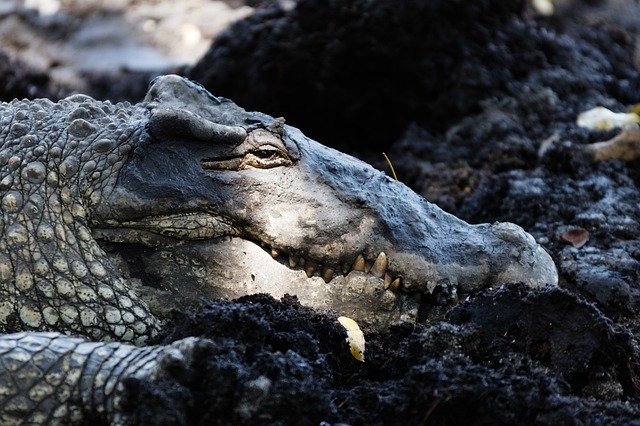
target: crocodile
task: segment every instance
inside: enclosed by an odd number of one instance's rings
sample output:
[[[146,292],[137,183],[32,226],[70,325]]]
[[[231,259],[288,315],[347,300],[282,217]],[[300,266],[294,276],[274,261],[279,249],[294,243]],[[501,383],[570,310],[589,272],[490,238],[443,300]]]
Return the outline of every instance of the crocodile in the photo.
[[[195,337],[166,346],[144,346],[162,327],[166,314],[162,306],[255,292],[296,293],[305,304],[330,308],[370,323],[424,319],[428,304],[453,302],[459,296],[511,282],[523,282],[535,288],[558,284],[555,265],[544,249],[519,226],[509,223],[470,225],[423,199],[409,188],[359,160],[310,140],[283,119],[245,110],[226,99],[213,96],[198,84],[173,74],[155,78],[141,104],[101,102],[80,94],[55,102],[45,99],[0,104],[0,229],[0,333],[0,353],[0,423],[79,423],[88,416],[119,424],[127,421],[119,407],[125,377],[165,377],[174,363],[187,362],[194,349],[211,343]],[[135,271],[141,264],[157,273],[141,278]]]

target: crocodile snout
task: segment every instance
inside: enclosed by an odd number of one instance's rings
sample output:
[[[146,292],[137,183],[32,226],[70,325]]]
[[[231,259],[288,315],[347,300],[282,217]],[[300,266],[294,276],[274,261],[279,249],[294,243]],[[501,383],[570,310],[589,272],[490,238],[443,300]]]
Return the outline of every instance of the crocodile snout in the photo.
[[[499,253],[494,260],[494,284],[499,285],[511,282],[522,282],[534,288],[552,285],[557,285],[558,281],[557,269],[550,255],[537,243],[533,237],[516,224],[504,222],[499,222],[491,225],[491,232],[502,244],[506,244],[506,252]]]

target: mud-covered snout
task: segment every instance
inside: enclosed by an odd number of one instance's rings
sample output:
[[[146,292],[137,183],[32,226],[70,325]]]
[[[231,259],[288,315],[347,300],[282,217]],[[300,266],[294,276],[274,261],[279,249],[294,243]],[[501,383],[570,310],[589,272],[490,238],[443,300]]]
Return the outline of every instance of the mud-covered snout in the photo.
[[[534,288],[558,284],[558,275],[556,267],[551,257],[534,239],[531,235],[527,233],[520,227],[512,223],[494,223],[490,228],[491,232],[497,239],[497,244],[503,248],[496,252],[492,264],[492,285],[500,285],[511,282],[522,282]]]
[[[558,280],[556,268],[551,258],[532,236],[513,223],[501,223],[472,225],[442,210],[399,182],[359,161],[306,139],[301,145],[302,156],[299,173],[311,176],[306,178],[325,187],[328,195],[322,199],[328,204],[323,209],[331,218],[350,218],[351,223],[340,239],[344,244],[333,245],[325,250],[325,257],[339,255],[341,259],[363,255],[366,265],[373,265],[381,252],[385,254],[386,273],[395,278],[400,278],[401,290],[408,293],[431,294],[435,292],[443,292],[452,296],[473,293],[485,288],[512,282],[523,282],[533,287],[556,285]]]

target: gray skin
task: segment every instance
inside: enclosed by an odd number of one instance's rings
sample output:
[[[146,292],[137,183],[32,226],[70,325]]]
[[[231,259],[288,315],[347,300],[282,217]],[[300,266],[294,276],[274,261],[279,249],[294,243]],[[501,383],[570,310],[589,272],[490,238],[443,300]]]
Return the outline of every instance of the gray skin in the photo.
[[[194,346],[208,343],[194,338],[166,347],[140,348],[122,343],[94,343],[45,331],[56,331],[102,341],[115,340],[141,345],[158,332],[167,306],[261,291],[274,294],[295,293],[302,302],[372,323],[415,319],[433,302],[446,303],[484,288],[519,281],[538,287],[557,284],[557,270],[547,253],[520,227],[507,223],[470,225],[439,209],[400,183],[360,161],[314,142],[280,119],[242,109],[226,99],[214,97],[197,84],[173,75],[154,80],[144,101],[138,105],[102,103],[78,94],[55,104],[47,100],[19,101],[0,105],[0,197],[2,207],[0,245],[0,332],[31,332],[0,337],[0,422],[5,424],[27,419],[33,423],[81,421],[88,412],[115,423],[126,422],[119,410],[120,380],[131,375],[154,378],[164,375],[164,359],[188,361]]]

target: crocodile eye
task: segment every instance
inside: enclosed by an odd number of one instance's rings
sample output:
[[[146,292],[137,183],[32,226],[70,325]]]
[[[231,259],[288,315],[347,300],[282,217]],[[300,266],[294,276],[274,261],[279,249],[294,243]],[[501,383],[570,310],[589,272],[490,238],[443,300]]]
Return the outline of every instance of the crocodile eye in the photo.
[[[280,157],[280,151],[274,147],[269,147],[267,148],[262,148],[255,151],[253,153],[255,156],[263,160],[273,160],[279,157]]]
[[[288,154],[279,148],[272,145],[262,145],[247,153],[243,162],[246,166],[265,169],[282,166],[287,166],[292,164],[292,161]]]

